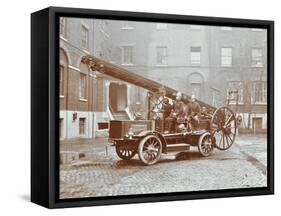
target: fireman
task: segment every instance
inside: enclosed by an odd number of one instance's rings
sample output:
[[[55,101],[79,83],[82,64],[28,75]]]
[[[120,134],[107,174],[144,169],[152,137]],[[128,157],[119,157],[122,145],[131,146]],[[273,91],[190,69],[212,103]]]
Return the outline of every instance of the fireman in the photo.
[[[199,117],[201,113],[201,107],[197,101],[196,102],[196,98],[194,94],[191,96],[191,100],[188,105],[188,112],[189,120],[191,128],[191,130],[196,130],[198,128],[199,122]]]

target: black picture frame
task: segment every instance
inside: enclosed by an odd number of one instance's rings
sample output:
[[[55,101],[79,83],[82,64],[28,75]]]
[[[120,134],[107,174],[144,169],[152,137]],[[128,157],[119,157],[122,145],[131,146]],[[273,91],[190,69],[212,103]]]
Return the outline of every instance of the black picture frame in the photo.
[[[68,8],[56,7],[50,7],[36,12],[31,15],[31,201],[48,208],[56,208],[86,206],[120,204],[154,202],[213,198],[247,196],[274,194],[274,21],[224,18],[180,15],[163,14],[132,12],[101,10]],[[268,186],[261,188],[251,188],[185,192],[179,192],[163,194],[151,194],[101,197],[69,199],[60,200],[58,197],[59,187],[59,174],[58,115],[59,109],[58,94],[58,73],[57,72],[59,64],[59,16],[86,18],[98,18],[124,20],[161,22],[194,24],[218,26],[246,27],[253,28],[262,28],[267,29],[267,56],[268,82],[267,101],[268,107],[267,138],[268,142],[267,151],[267,172]]]

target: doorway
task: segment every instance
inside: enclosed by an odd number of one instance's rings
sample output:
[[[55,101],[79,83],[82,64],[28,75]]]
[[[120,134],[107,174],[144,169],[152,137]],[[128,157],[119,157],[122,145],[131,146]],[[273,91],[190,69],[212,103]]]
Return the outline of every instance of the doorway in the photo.
[[[196,99],[201,99],[201,83],[191,83],[191,92],[194,96],[195,94]]]
[[[112,82],[109,86],[109,105],[112,111],[115,112],[119,112],[124,111],[127,106],[127,85],[125,84]]]
[[[262,118],[260,117],[253,117],[252,119],[252,123],[253,129],[258,130],[262,129]]]

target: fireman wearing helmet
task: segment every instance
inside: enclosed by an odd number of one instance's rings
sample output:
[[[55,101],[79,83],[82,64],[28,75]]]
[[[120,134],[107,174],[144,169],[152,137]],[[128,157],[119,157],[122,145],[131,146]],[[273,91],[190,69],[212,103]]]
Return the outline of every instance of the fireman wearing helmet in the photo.
[[[189,120],[191,124],[191,128],[192,130],[196,130],[199,124],[199,118],[201,111],[201,107],[197,101],[196,102],[196,98],[194,94],[191,96],[191,100],[188,105],[188,112]]]
[[[176,126],[175,131],[182,131],[182,128],[186,126],[187,112],[188,107],[183,103],[182,98],[182,94],[181,92],[177,92],[176,97],[176,99],[174,103],[172,115],[174,119],[174,121]],[[181,127],[179,127],[180,125]]]

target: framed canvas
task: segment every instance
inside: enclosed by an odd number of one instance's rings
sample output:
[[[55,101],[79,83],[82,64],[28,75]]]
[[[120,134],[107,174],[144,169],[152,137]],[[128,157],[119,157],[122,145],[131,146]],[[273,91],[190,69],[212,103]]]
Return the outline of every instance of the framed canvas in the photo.
[[[32,98],[31,111],[32,121],[31,160],[31,201],[49,208],[133,203],[274,194],[274,21],[161,14],[51,7],[31,14],[31,94]]]

